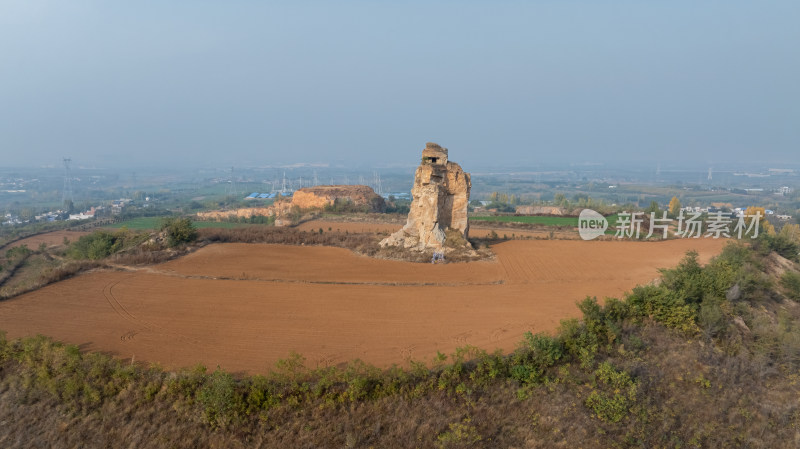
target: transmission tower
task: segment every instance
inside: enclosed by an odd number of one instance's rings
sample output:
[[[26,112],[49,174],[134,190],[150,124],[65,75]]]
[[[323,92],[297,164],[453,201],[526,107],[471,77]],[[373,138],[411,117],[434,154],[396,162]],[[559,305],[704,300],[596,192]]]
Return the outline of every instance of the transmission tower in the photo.
[[[376,170],[374,173],[373,171],[373,187],[376,192],[380,195],[382,194],[382,187],[380,175]]]
[[[234,196],[238,195],[238,190],[236,182],[236,179],[234,175],[234,168],[232,165],[230,172],[230,183],[227,190],[226,194],[230,196]]]
[[[319,184],[319,183],[316,170],[314,170],[313,173],[313,180],[314,186],[318,186]]]
[[[712,181],[712,167],[709,167],[708,174],[708,181]]]
[[[286,193],[286,174],[284,170],[283,175],[282,187],[281,191],[283,195],[284,194]]]
[[[62,193],[62,205],[65,205],[67,201],[74,203],[73,193],[71,183],[71,173],[70,168],[71,158],[63,158],[64,170],[64,185]]]

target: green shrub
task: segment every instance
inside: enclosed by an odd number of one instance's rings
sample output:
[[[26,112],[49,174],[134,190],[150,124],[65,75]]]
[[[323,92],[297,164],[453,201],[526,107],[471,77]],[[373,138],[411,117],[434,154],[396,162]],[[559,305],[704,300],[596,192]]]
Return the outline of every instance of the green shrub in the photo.
[[[380,383],[380,370],[357,359],[349,363],[343,374],[347,387],[342,397],[352,402],[375,398],[377,388]]]
[[[599,348],[599,344],[596,334],[589,332],[585,324],[576,319],[570,319],[566,320],[562,320],[558,333],[563,342],[564,347],[567,353],[580,363],[581,368],[585,369],[589,369],[594,365],[594,361]]]
[[[696,316],[695,308],[685,303],[680,293],[663,286],[651,286],[636,286],[626,299],[633,314],[639,317],[648,317],[665,326],[689,334],[695,334],[699,330],[695,322]]]
[[[450,357],[452,362],[450,365],[444,366],[438,374],[437,385],[438,389],[450,392],[454,392],[465,379],[467,372],[467,368],[465,363],[468,359],[467,354],[473,350],[469,347],[459,347]]]
[[[524,340],[520,347],[509,359],[511,377],[522,384],[537,384],[547,380],[546,369],[553,366],[564,356],[565,350],[563,343],[559,340],[544,334],[534,334],[527,332]]]
[[[743,299],[751,301],[766,299],[770,297],[770,292],[774,287],[771,278],[758,266],[754,264],[746,264],[737,272],[736,283],[740,289],[743,295]]]
[[[308,374],[308,370],[305,366],[306,359],[301,355],[292,351],[288,359],[279,359],[276,363],[274,368],[270,373],[269,379],[273,382],[289,389],[297,389],[302,382],[305,381]]]
[[[585,403],[594,413],[596,417],[604,421],[614,423],[618,422],[627,416],[636,399],[638,386],[626,371],[618,371],[608,362],[603,362],[594,373],[599,389],[593,390],[587,398]]]
[[[504,378],[508,376],[508,364],[500,349],[491,354],[482,349],[477,351],[475,358],[475,364],[470,373],[469,378],[474,385],[482,387],[488,386],[491,383],[500,378]]]
[[[613,343],[615,336],[613,332],[609,332],[609,327],[604,308],[600,306],[595,297],[587,297],[577,305],[582,313],[586,331],[593,335],[595,339],[598,343],[606,342]]]
[[[721,253],[711,262],[713,264],[718,261],[724,262],[734,267],[741,267],[746,263],[753,262],[753,253],[749,247],[744,244],[737,242],[729,242],[723,249]]]
[[[162,223],[160,230],[166,233],[169,247],[174,247],[178,245],[195,241],[198,237],[198,233],[191,219],[184,217],[172,217],[164,219]]]
[[[17,260],[27,256],[33,252],[27,247],[26,243],[18,246],[8,249],[5,254],[5,258],[9,260]]]
[[[142,242],[147,238],[147,234],[137,233],[133,233],[124,227],[115,232],[101,231],[96,231],[92,233],[81,237],[76,241],[70,245],[67,251],[67,255],[72,258],[82,260],[82,259],[99,260],[109,256],[110,255],[134,246]]]
[[[763,236],[759,236],[759,240],[763,241],[763,245],[770,251],[774,251],[783,257],[793,261],[798,261],[799,259],[798,253],[800,252],[800,247],[796,241],[785,235],[780,234],[772,235],[764,234]]]
[[[182,399],[192,401],[197,390],[206,382],[207,374],[207,368],[201,364],[197,364],[193,368],[181,372],[168,380],[166,390],[169,395],[177,399]]]
[[[800,273],[792,271],[786,271],[781,277],[780,282],[785,292],[788,297],[795,301],[800,301]]]
[[[248,390],[246,397],[246,413],[251,414],[260,411],[265,411],[280,404],[278,398],[274,395],[273,386],[265,376],[256,375],[250,379]]]
[[[244,404],[241,395],[237,394],[236,387],[236,383],[232,375],[218,368],[218,369],[207,378],[205,383],[197,394],[197,402],[203,407],[206,420],[213,427],[224,427],[233,420],[238,417],[240,413],[244,411]]]
[[[0,363],[6,360],[10,357],[10,353],[11,349],[7,339],[5,331],[0,331]]]
[[[442,433],[437,436],[437,442],[436,446],[441,449],[450,448],[455,448],[470,447],[482,439],[476,428],[471,422],[471,418],[465,418],[460,422],[452,423],[448,425],[448,430]]]
[[[698,323],[700,327],[708,337],[719,337],[724,335],[728,326],[728,321],[718,301],[707,300],[702,303],[698,316]]]
[[[153,379],[146,383],[143,388],[143,396],[145,401],[149,402],[155,399],[155,397],[161,390],[163,385],[161,379],[157,378],[158,379]]]
[[[685,303],[696,304],[701,302],[703,298],[704,287],[703,270],[698,261],[698,253],[690,250],[675,269],[661,269],[662,279],[662,284],[670,291],[677,293],[677,297],[682,299]]]

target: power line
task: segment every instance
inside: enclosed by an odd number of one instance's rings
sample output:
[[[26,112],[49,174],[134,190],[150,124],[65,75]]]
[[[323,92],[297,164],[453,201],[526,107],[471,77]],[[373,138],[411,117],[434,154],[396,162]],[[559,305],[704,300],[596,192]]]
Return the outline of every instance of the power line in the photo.
[[[68,200],[74,204],[73,193],[71,183],[71,172],[70,168],[71,158],[67,158],[63,158],[64,170],[64,186],[62,192],[62,205],[65,205]]]
[[[238,195],[238,190],[234,173],[234,168],[232,165],[230,172],[230,179],[226,194],[230,196],[234,196]]]

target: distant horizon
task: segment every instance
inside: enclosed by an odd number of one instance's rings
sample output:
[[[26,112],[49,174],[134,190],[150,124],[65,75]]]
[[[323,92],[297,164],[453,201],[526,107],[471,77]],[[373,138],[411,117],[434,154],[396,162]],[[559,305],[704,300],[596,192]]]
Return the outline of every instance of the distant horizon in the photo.
[[[527,163],[511,161],[506,162],[494,160],[488,163],[463,162],[452,156],[451,160],[458,163],[467,171],[503,170],[517,172],[545,170],[571,170],[586,171],[599,170],[604,171],[617,169],[639,171],[683,172],[706,171],[710,168],[717,173],[753,173],[774,170],[790,170],[800,176],[800,162],[740,161],[730,161],[715,163],[707,163],[687,161],[662,162],[644,161],[621,161],[549,162]],[[83,164],[81,160],[71,159],[70,166],[72,170],[93,171],[128,172],[135,171],[159,173],[181,173],[189,171],[213,171],[228,172],[232,167],[237,171],[282,170],[324,170],[347,171],[378,170],[388,172],[414,170],[419,164],[419,158],[405,163],[381,163],[372,165],[365,162],[358,164],[349,163],[313,162],[298,162],[282,164],[238,165],[225,164],[207,165],[188,165],[177,166],[117,164]],[[52,163],[37,165],[0,165],[0,170],[51,170],[62,172],[64,168],[63,164]]]
[[[63,156],[101,166],[224,166],[324,162],[354,166],[412,164],[427,141],[437,142],[453,151],[453,159],[464,165],[515,165],[637,161],[643,163],[694,161],[701,165],[717,165],[731,160],[790,164],[800,160],[800,59],[798,55],[800,2],[784,0],[762,3],[721,1],[656,3],[625,0],[600,4],[583,0],[567,2],[469,1],[378,3],[349,0],[333,3],[314,0],[286,3],[237,2],[222,4],[185,1],[120,3],[100,1],[10,0],[0,3],[0,149],[3,166],[57,165]]]

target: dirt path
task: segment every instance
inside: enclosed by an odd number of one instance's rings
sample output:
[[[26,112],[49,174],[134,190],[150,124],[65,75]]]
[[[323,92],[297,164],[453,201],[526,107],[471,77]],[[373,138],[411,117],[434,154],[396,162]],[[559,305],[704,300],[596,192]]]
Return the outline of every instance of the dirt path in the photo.
[[[494,246],[498,260],[491,262],[437,265],[369,259],[338,248],[232,244],[210,245],[186,257],[142,270],[123,272],[95,272],[64,281],[0,304],[0,327],[12,338],[40,333],[93,350],[110,352],[120,357],[157,362],[171,368],[202,363],[235,371],[264,372],[293,350],[304,355],[311,367],[339,364],[358,358],[383,367],[412,359],[429,361],[438,351],[447,352],[466,344],[511,352],[526,331],[554,331],[561,319],[577,316],[576,302],[587,296],[618,296],[635,285],[649,282],[658,276],[657,268],[675,265],[689,249],[696,249],[704,261],[720,251],[724,242],[709,239],[656,242],[511,241]]]

